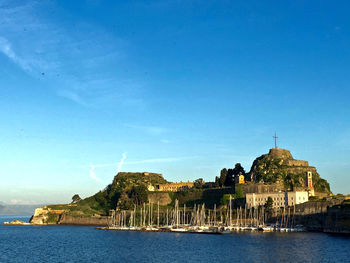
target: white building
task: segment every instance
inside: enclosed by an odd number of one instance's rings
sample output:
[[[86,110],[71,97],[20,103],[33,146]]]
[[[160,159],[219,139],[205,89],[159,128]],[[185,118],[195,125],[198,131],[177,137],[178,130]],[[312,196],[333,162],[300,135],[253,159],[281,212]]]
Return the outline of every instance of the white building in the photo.
[[[268,199],[268,197],[271,197],[273,201],[273,207],[275,208],[280,207],[293,206],[298,204],[303,203],[308,201],[308,192],[306,191],[296,191],[292,192],[283,192],[261,193],[247,193],[246,196],[246,203],[248,208],[261,206],[265,205]]]
[[[288,206],[291,206],[306,202],[308,201],[308,199],[309,193],[306,191],[297,191],[293,192],[287,192],[288,202]]]

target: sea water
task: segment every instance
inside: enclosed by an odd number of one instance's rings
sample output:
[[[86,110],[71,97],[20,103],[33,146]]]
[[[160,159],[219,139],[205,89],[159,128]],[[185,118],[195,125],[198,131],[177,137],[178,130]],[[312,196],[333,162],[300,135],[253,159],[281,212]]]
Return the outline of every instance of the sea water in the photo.
[[[239,233],[223,235],[188,234],[159,232],[128,232],[99,230],[94,227],[84,226],[2,226],[3,221],[10,221],[14,219],[9,217],[0,217],[0,263],[13,262],[212,262],[339,262],[350,262],[350,237],[332,235],[320,233]],[[28,221],[30,217],[15,217],[20,220]]]

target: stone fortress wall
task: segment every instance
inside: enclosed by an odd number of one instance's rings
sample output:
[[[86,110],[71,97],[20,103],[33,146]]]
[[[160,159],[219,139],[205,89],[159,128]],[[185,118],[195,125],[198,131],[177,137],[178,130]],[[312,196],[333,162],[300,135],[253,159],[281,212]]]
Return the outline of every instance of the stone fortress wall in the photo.
[[[298,160],[287,160],[286,163],[286,165],[291,166],[299,166],[308,167],[309,165],[308,161]]]
[[[172,201],[169,195],[169,193],[155,192],[150,192],[148,195],[148,200],[150,203],[157,204],[159,201],[159,205],[164,206],[169,205]]]
[[[158,191],[165,191],[176,192],[182,190],[186,190],[191,188],[195,185],[193,184],[195,183],[187,181],[189,182],[180,182],[164,184],[160,184],[155,187],[155,190]]]
[[[257,183],[253,184],[248,184],[242,185],[244,193],[267,193],[280,192],[284,190],[282,185],[276,184],[270,184],[272,185],[261,183]]]

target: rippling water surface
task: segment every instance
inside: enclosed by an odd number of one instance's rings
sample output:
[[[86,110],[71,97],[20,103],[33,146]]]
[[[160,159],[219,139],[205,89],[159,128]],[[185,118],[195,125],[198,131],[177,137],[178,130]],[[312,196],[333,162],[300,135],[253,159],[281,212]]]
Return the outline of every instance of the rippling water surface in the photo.
[[[350,237],[335,236],[319,233],[250,233],[223,235],[180,234],[170,233],[134,232],[122,232],[97,230],[93,227],[73,226],[2,226],[3,221],[9,221],[14,218],[0,217],[0,262],[118,262],[350,262]],[[27,217],[22,221],[28,221]]]

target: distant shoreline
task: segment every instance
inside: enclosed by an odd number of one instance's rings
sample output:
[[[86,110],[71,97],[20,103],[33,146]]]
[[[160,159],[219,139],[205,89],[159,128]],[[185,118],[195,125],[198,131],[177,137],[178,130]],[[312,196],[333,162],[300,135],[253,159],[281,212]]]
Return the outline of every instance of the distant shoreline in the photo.
[[[27,218],[27,217],[29,218],[33,215],[0,215],[0,218]]]

